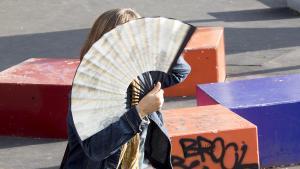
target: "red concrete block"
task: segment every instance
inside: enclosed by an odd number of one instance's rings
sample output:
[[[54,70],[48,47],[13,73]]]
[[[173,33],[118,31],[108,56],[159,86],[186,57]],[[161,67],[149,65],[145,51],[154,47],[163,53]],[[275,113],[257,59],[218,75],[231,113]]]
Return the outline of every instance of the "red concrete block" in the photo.
[[[184,82],[169,88],[165,89],[165,96],[195,96],[196,92],[196,85],[199,84],[217,82],[224,82],[226,77],[225,62],[224,37],[224,31],[222,27],[199,27],[195,32],[188,43],[184,50],[183,54],[185,59],[190,65],[192,69],[190,74]]]
[[[34,59],[32,58],[27,60],[0,73],[0,91],[1,95],[0,100],[0,135],[37,137],[54,138],[66,138],[66,115],[68,107],[68,96],[71,86],[74,74],[79,62],[77,59],[50,59],[42,58]]]
[[[172,148],[172,163],[175,169],[184,169],[189,168],[198,169],[223,169],[227,168],[236,169],[240,168],[247,169],[255,169],[259,168],[259,162],[257,129],[256,126],[234,113],[220,105],[213,105],[209,106],[205,106],[179,109],[169,110],[163,111],[165,122],[171,138]]]
[[[209,96],[206,92],[201,89],[202,88],[197,87],[196,90],[196,98],[197,106],[212,105],[218,104],[214,99]]]

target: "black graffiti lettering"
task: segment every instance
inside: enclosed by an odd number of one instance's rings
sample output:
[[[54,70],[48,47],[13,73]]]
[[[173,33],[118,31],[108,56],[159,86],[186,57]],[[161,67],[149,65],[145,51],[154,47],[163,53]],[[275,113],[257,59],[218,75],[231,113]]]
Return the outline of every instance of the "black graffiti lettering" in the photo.
[[[237,165],[238,167],[239,157],[238,150],[238,146],[234,143],[228,143],[230,144],[226,145],[225,149],[224,153],[225,152],[223,157],[221,158],[223,158],[221,162],[221,167],[224,169],[232,169],[236,168]],[[233,148],[234,152],[234,154],[228,154],[232,156],[233,155],[234,155],[234,159],[236,160],[233,161],[234,163],[232,167],[228,167],[228,166],[226,167],[224,163],[225,162],[225,158],[228,153],[230,153],[230,151],[227,151],[231,148]]]
[[[186,158],[194,156],[199,155],[199,149],[197,145],[197,140],[192,139],[188,138],[186,139],[181,139],[179,142],[183,150],[184,156]]]
[[[240,159],[239,164],[242,164],[243,159],[244,160],[248,147],[246,144],[243,144],[241,148],[242,152],[241,158]]]
[[[213,147],[211,146],[213,146],[211,141],[205,138],[201,137],[197,137],[198,149],[201,157],[201,161],[204,162],[206,161],[204,154],[211,154],[211,151]]]
[[[223,139],[218,137],[219,138],[214,139],[212,142],[213,148],[212,146],[212,151],[211,156],[212,160],[216,163],[218,163],[222,160],[222,156],[223,157],[225,153],[224,148],[225,146],[224,141]],[[215,150],[219,147],[221,151],[222,152],[218,155],[217,155]],[[220,144],[219,145],[219,146],[216,145]]]
[[[199,136],[195,139],[187,138],[183,138],[179,140],[183,153],[184,158],[176,156],[172,156],[172,162],[173,166],[179,167],[185,169],[191,169],[200,166],[200,164],[205,163],[207,159],[205,158],[209,157],[212,162],[219,164],[221,169],[259,169],[258,164],[243,164],[244,159],[247,152],[248,147],[244,142],[240,149],[236,143],[230,142],[226,146],[224,140],[220,137],[218,137],[213,140],[212,141],[203,137]],[[195,160],[189,165],[184,164],[186,158],[194,157],[199,155],[199,160]],[[226,166],[225,161],[226,157],[230,157],[234,156],[234,162],[233,160],[230,166]],[[203,166],[203,169],[209,169],[208,166]],[[239,154],[239,150],[241,150],[241,154]]]
[[[192,169],[196,167],[200,164],[200,161],[196,160],[194,161],[188,166],[185,165],[185,160],[183,158],[175,156],[172,156],[172,162],[173,166],[181,167],[183,169]]]

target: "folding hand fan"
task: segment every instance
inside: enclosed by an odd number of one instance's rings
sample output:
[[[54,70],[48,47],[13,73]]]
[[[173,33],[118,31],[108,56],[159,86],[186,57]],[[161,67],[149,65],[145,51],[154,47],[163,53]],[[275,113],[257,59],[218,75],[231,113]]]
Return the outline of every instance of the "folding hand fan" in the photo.
[[[83,58],[76,72],[73,82],[71,97],[71,110],[75,126],[81,140],[85,140],[119,119],[128,110],[128,100],[127,89],[130,83],[140,75],[149,71],[159,71],[167,73],[171,67],[180,55],[195,29],[194,27],[177,20],[158,17],[156,18],[144,18],[133,20],[118,26],[104,35],[96,42],[93,45]],[[139,91],[139,100],[152,89],[153,85],[148,82],[144,78],[144,83],[136,83],[140,85],[135,89]]]

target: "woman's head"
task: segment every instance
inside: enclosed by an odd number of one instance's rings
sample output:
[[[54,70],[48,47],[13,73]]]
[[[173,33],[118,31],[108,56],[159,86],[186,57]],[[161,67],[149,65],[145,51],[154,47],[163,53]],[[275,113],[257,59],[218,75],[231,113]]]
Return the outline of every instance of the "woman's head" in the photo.
[[[140,15],[132,9],[128,8],[125,8],[121,9],[113,9],[105,12],[97,18],[92,27],[87,39],[86,40],[81,50],[80,55],[80,61],[94,43],[102,37],[102,35],[116,27],[116,26],[127,22],[131,20],[136,19],[140,17]]]

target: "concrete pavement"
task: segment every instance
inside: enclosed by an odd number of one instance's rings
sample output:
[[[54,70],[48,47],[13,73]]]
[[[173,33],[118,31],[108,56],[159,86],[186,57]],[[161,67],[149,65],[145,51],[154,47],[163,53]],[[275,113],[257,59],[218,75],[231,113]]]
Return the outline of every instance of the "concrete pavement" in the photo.
[[[198,26],[225,26],[225,37],[227,68],[227,80],[243,79],[278,75],[283,74],[300,73],[300,15],[286,8],[272,9],[268,6],[280,7],[280,1],[232,0],[194,0],[184,1],[178,0],[154,1],[128,0],[124,1],[118,0],[114,1],[104,0],[100,1],[96,0],[83,1],[69,0],[60,1],[56,0],[29,0],[21,1],[1,0],[0,8],[0,71],[31,57],[55,57],[74,58],[78,56],[79,50],[95,18],[105,10],[118,7],[132,7],[145,16],[163,16],[181,19]],[[0,169],[56,169],[60,163],[66,143],[62,140],[21,138],[0,136]],[[166,99],[164,109],[193,106],[197,105],[193,97]],[[295,169],[300,167],[288,167]]]

